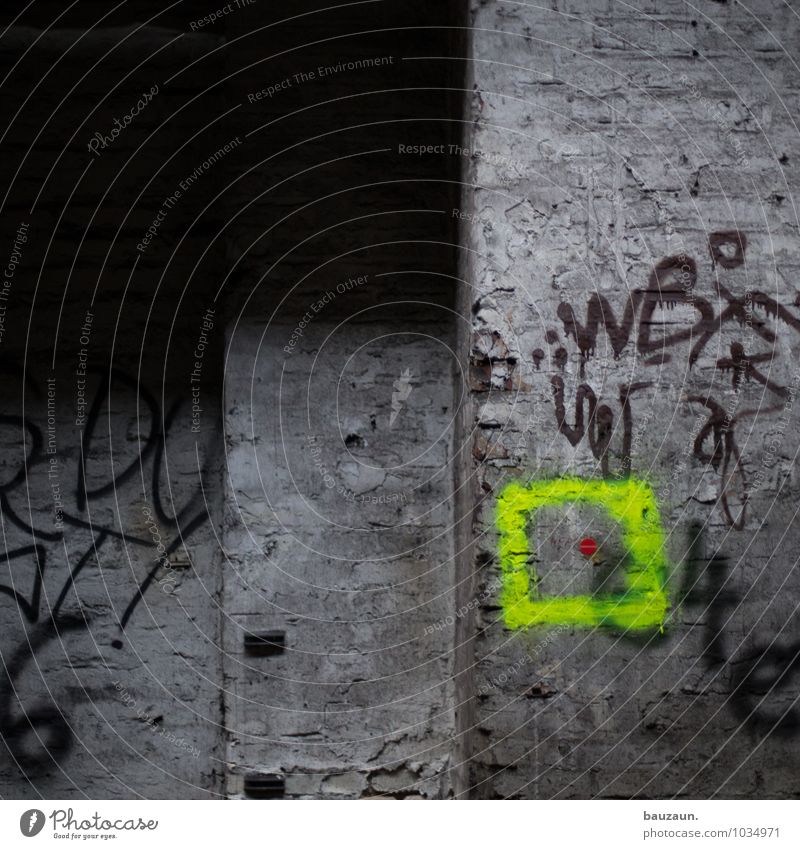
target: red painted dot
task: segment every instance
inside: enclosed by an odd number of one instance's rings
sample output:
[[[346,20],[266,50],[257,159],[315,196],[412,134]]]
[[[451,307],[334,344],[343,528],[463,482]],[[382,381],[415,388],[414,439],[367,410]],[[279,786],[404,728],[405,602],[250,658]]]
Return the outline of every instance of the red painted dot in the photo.
[[[581,540],[579,544],[579,549],[582,554],[587,557],[591,556],[597,552],[598,548],[596,541],[592,538],[588,537]]]

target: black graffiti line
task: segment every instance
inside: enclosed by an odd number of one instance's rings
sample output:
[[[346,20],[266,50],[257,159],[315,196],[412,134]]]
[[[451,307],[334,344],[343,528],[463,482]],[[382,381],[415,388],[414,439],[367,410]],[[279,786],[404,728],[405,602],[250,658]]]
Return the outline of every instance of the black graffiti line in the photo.
[[[578,445],[583,438],[585,432],[584,415],[584,400],[588,402],[589,410],[588,415],[589,421],[592,421],[595,413],[597,400],[594,392],[588,384],[582,384],[577,388],[575,407],[575,423],[573,428],[566,422],[566,411],[564,401],[564,381],[560,376],[555,376],[550,379],[554,394],[556,419],[560,432],[565,436],[572,446]]]
[[[758,289],[749,294],[751,307],[748,311],[747,299],[734,295],[721,281],[718,274],[712,274],[713,285],[717,295],[726,302],[718,318],[712,305],[706,298],[695,294],[697,283],[697,263],[692,257],[678,255],[663,258],[654,265],[649,275],[646,288],[634,290],[625,302],[622,318],[619,322],[608,300],[598,293],[593,293],[588,299],[585,324],[579,322],[571,305],[565,302],[559,304],[557,314],[563,323],[565,335],[573,338],[580,351],[583,361],[595,352],[599,328],[603,325],[610,342],[614,357],[618,358],[628,343],[638,312],[639,324],[636,349],[643,355],[665,350],[690,339],[696,339],[689,353],[689,366],[694,365],[707,345],[727,322],[735,320],[741,325],[746,324],[767,342],[775,343],[777,336],[760,321],[753,321],[752,310],[758,308],[800,333],[800,319],[772,297]],[[692,306],[700,315],[692,327],[673,332],[657,340],[650,339],[652,318],[657,306],[671,305],[678,303]],[[744,234],[732,231],[711,234],[709,238],[712,260],[728,270],[743,264],[746,241]],[[720,240],[736,244],[737,256],[728,261],[720,251]],[[678,278],[679,285],[675,286],[674,277]]]
[[[633,325],[635,312],[638,305],[636,297],[631,296],[626,303],[622,320],[618,323],[610,304],[604,296],[595,293],[590,296],[587,306],[587,313],[585,325],[579,322],[571,305],[562,301],[557,308],[557,315],[563,322],[565,334],[573,337],[584,359],[591,356],[595,350],[599,326],[603,326],[609,338],[615,359],[619,357],[628,342]]]
[[[193,498],[189,499],[182,509],[173,516],[169,517],[163,507],[160,490],[160,481],[162,460],[166,455],[166,445],[167,435],[170,431],[174,420],[182,404],[182,401],[175,401],[170,409],[164,421],[163,437],[157,440],[153,462],[151,488],[153,501],[157,517],[164,524],[171,527],[177,527],[182,518],[192,507]]]
[[[76,492],[77,507],[80,512],[85,509],[87,501],[108,494],[134,475],[146,458],[154,449],[157,442],[159,410],[155,399],[139,382],[114,368],[100,372],[103,377],[108,379],[102,379],[87,417],[86,428],[81,432],[80,449],[80,459]],[[86,458],[103,403],[110,394],[112,380],[116,380],[134,390],[142,397],[149,408],[151,415],[150,432],[138,454],[123,471],[116,475],[108,482],[90,491],[86,490]]]
[[[80,559],[65,583],[49,618],[19,644],[8,667],[3,661],[6,681],[0,688],[0,732],[15,761],[21,766],[32,767],[39,763],[34,756],[24,750],[23,743],[26,736],[33,733],[55,763],[59,763],[53,753],[63,756],[72,748],[73,736],[63,711],[58,707],[47,706],[24,712],[22,717],[11,719],[11,700],[16,692],[14,682],[37,652],[45,645],[66,631],[87,630],[90,624],[83,614],[66,618],[57,616],[69,590],[90,559],[111,535],[103,529],[98,536]],[[134,598],[129,604],[120,625],[123,629],[156,574],[152,569],[138,589]],[[167,550],[167,555],[175,550],[208,517],[205,512],[196,516],[183,530],[182,535],[171,543]],[[18,603],[28,607],[31,614],[30,621],[37,621],[42,580],[40,572],[37,576],[38,584],[34,590],[35,605],[28,605],[27,600],[15,597]],[[44,727],[47,739],[43,740],[36,728]]]
[[[42,530],[33,525],[29,524],[19,517],[4,494],[0,496],[0,508],[9,521],[19,529],[27,533],[34,541],[39,538],[48,542],[54,542],[60,540],[63,534],[62,530],[51,532]]]
[[[167,516],[160,493],[161,465],[165,456],[166,440],[181,406],[180,402],[174,403],[164,421],[163,433],[158,430],[159,415],[158,406],[148,391],[131,378],[113,369],[101,373],[108,377],[100,386],[92,404],[90,420],[81,438],[81,452],[76,493],[79,510],[86,508],[87,503],[125,483],[154,451],[155,456],[151,470],[153,495],[158,517],[166,524],[177,528],[178,536],[165,551],[169,555],[188,539],[208,517],[206,509],[184,524],[183,518],[192,508],[194,497],[190,497],[174,517]],[[97,534],[68,576],[46,621],[39,622],[44,567],[48,550],[42,545],[25,546],[6,553],[6,557],[20,557],[38,554],[31,601],[12,588],[3,586],[0,590],[16,602],[20,611],[34,626],[15,649],[10,665],[1,657],[5,680],[0,690],[0,734],[13,759],[26,767],[41,765],[44,757],[56,764],[62,755],[68,752],[74,742],[69,724],[57,704],[36,707],[13,719],[10,709],[11,700],[16,693],[14,682],[42,647],[63,633],[88,630],[89,623],[84,613],[65,616],[61,609],[70,590],[74,588],[80,575],[109,539],[114,538],[141,546],[153,546],[151,541],[64,513],[64,523]],[[110,386],[115,379],[136,390],[145,400],[151,410],[151,429],[144,446],[130,465],[106,484],[89,491],[85,484],[87,457],[103,401],[109,396]],[[27,428],[31,435],[32,447],[17,475],[0,489],[0,507],[10,523],[33,537],[52,542],[63,539],[63,532],[45,532],[22,520],[13,509],[5,493],[21,483],[31,465],[41,458],[42,434],[33,423],[21,417],[7,417],[4,421]],[[163,557],[154,562],[126,608],[119,628],[124,628],[147,591],[163,561]],[[45,756],[39,757],[25,750],[25,741],[32,733],[45,749]]]
[[[108,533],[102,530],[79,560],[71,572],[58,596],[55,604],[52,609],[51,616],[56,619],[59,611],[70,590],[74,585],[77,578],[80,574],[91,558],[92,554],[98,555],[98,549],[102,547],[108,537]]]
[[[594,457],[600,461],[602,477],[610,477],[609,458],[610,441],[613,435],[614,413],[607,404],[597,404],[597,397],[589,385],[584,383],[579,386],[576,395],[574,428],[567,423],[564,399],[564,382],[561,377],[555,376],[550,379],[554,394],[556,420],[559,430],[573,446],[577,446],[586,434]],[[623,423],[623,443],[621,457],[621,477],[630,476],[633,433],[633,420],[630,400],[633,393],[653,385],[649,380],[619,385],[619,402],[621,406]],[[588,402],[588,421],[584,423],[584,401]]]
[[[710,465],[718,472],[722,466],[719,496],[724,515],[729,525],[737,530],[743,530],[746,519],[747,496],[747,484],[740,453],[735,437],[736,416],[728,416],[718,402],[707,396],[692,395],[687,398],[688,402],[700,403],[709,410],[709,417],[697,434],[693,447],[695,457],[706,465]],[[742,484],[740,499],[742,505],[737,519],[733,519],[729,498],[729,481],[737,474]],[[705,452],[704,444],[710,434],[713,438],[712,454]]]
[[[179,530],[178,535],[166,549],[164,556],[154,559],[150,569],[128,605],[120,621],[120,629],[124,630],[133,613],[155,578],[158,571],[162,566],[164,557],[167,557],[172,553],[202,524],[208,519],[207,513],[203,511],[188,522],[185,528]]]
[[[716,554],[710,558],[703,557],[699,525],[693,528],[694,536],[687,561],[693,567],[700,563],[706,564],[702,574],[704,589],[694,590],[700,579],[698,575],[690,590],[684,593],[682,602],[688,606],[705,605],[707,613],[701,656],[707,668],[716,670],[718,675],[725,669],[729,675],[728,691],[732,710],[737,717],[755,731],[762,733],[788,734],[800,725],[800,712],[797,707],[789,709],[776,721],[765,713],[763,707],[764,698],[781,684],[789,674],[800,671],[800,641],[784,646],[753,646],[732,657],[728,647],[726,626],[730,621],[727,611],[740,605],[743,599],[742,594],[727,586],[730,579],[727,557]],[[777,668],[766,673],[772,678],[759,682],[755,680],[762,667],[772,664]],[[754,707],[751,696],[762,694],[763,698]],[[689,578],[687,573],[683,586],[687,589]]]
[[[30,453],[24,457],[17,473],[9,482],[0,486],[0,494],[5,495],[6,491],[20,485],[25,479],[27,470],[42,456],[43,438],[40,429],[26,417],[9,415],[0,415],[0,424],[13,424],[18,425],[24,430],[28,430],[31,436],[32,443]],[[23,446],[26,441],[23,435]]]
[[[0,689],[0,733],[14,760],[20,768],[32,768],[41,764],[40,760],[24,749],[24,739],[32,733],[42,745],[53,764],[57,766],[59,759],[68,753],[74,742],[73,735],[62,710],[57,704],[41,706],[32,710],[23,709],[22,717],[12,718],[11,705],[13,698],[21,706],[14,682],[41,648],[53,639],[66,632],[86,629],[89,623],[82,617],[57,623],[50,617],[26,635],[26,640],[20,643],[8,664],[3,661],[4,682]],[[38,731],[41,726],[48,739],[43,740]]]
[[[102,532],[112,537],[139,545],[146,546],[151,544],[150,540],[140,537],[102,525],[78,518],[65,513],[63,517],[65,524],[95,532]]]
[[[752,416],[770,414],[780,409],[780,405],[742,410],[737,416],[729,416],[718,402],[708,396],[691,395],[686,399],[690,402],[700,403],[710,411],[706,422],[696,436],[693,448],[695,457],[702,462],[713,467],[717,472],[722,466],[719,497],[726,520],[730,526],[737,530],[743,530],[746,519],[746,511],[748,498],[747,483],[740,451],[736,439],[736,426],[741,419]],[[730,480],[737,475],[741,482],[740,500],[742,505],[738,518],[734,519],[730,504]],[[713,449],[711,455],[705,451],[704,446],[709,434],[713,434]]]
[[[10,597],[16,601],[18,607],[29,622],[33,623],[37,621],[39,617],[40,604],[43,581],[43,576],[46,564],[46,551],[42,545],[30,545],[0,553],[0,562],[6,562],[10,565],[12,560],[34,554],[36,563],[30,600],[29,602],[19,591],[10,586],[0,584],[0,593]]]
[[[63,536],[63,531],[52,532],[44,531],[34,525],[30,525],[18,516],[5,495],[0,495],[0,508],[5,518],[18,528],[30,535],[33,540],[40,539],[50,542],[60,541]],[[102,531],[110,536],[143,546],[150,545],[150,540],[108,527],[99,525],[64,512],[62,516],[64,524],[92,531]]]
[[[779,397],[784,399],[788,397],[789,393],[788,389],[772,381],[755,368],[755,363],[769,361],[770,366],[775,356],[771,353],[752,355],[747,355],[742,344],[734,341],[730,346],[730,357],[718,358],[715,366],[724,372],[730,369],[732,373],[732,384],[734,388],[738,389],[743,380],[748,381],[752,379],[764,386]]]

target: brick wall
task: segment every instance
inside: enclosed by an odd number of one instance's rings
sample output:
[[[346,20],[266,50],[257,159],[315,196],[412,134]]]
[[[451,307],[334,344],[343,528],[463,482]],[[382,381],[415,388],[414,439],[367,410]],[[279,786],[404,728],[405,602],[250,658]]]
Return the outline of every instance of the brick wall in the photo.
[[[454,378],[461,364],[456,353],[453,198],[458,196],[458,165],[450,158],[409,151],[419,143],[443,149],[461,130],[451,114],[453,63],[439,58],[448,52],[448,7],[414,3],[331,10],[283,22],[284,11],[273,10],[274,23],[255,5],[232,20],[228,40],[237,42],[231,88],[254,135],[236,166],[247,176],[231,187],[227,233],[237,291],[230,302],[225,390],[226,490],[226,714],[231,733],[229,794],[242,795],[245,776],[254,772],[284,775],[289,797],[447,797],[452,784],[454,551],[450,530],[453,520],[453,421],[464,393]],[[279,656],[253,657],[243,645],[247,632],[284,631],[287,649]],[[253,34],[256,24],[272,26],[269,51]]]
[[[0,493],[6,556],[1,566],[0,791],[4,796],[245,797],[247,776],[279,776],[286,797],[472,797],[796,796],[797,576],[794,554],[798,294],[793,280],[798,231],[793,199],[797,76],[789,47],[798,31],[791,8],[770,4],[473,3],[372,3],[325,11],[309,0],[288,10],[258,0],[209,22],[210,3],[160,12],[138,2],[110,11],[90,5],[8,3],[0,62],[6,78],[2,227],[6,273],[0,282],[0,347],[5,377]],[[285,644],[278,654],[251,650],[252,635],[278,633]]]
[[[0,57],[4,76],[2,254],[15,262],[3,304],[3,472],[2,655],[5,665],[0,682],[3,746],[0,766],[3,797],[212,797],[220,791],[218,597],[221,587],[221,560],[214,533],[220,505],[222,452],[218,443],[222,326],[210,331],[204,318],[221,265],[221,252],[205,253],[209,223],[202,213],[219,180],[209,171],[165,212],[150,243],[138,250],[168,196],[220,145],[217,129],[207,127],[207,113],[221,110],[221,99],[210,92],[189,104],[186,91],[165,82],[176,71],[222,43],[214,34],[180,35],[178,28],[146,26],[117,18],[87,31],[86,6],[50,29],[34,15],[21,18],[5,33]],[[202,334],[206,335],[200,427],[193,432],[191,373]],[[216,79],[217,69],[199,64],[184,79],[194,94]],[[118,124],[136,108],[137,114],[120,132]]]
[[[644,480],[655,495],[668,554],[665,575],[670,607],[662,628],[628,631],[611,621],[599,629],[583,627],[575,612],[526,628],[535,614],[516,595],[490,592],[475,623],[476,715],[471,783],[477,796],[555,797],[795,795],[798,787],[790,766],[797,749],[797,688],[790,671],[796,658],[795,467],[797,314],[795,276],[799,229],[793,205],[797,74],[787,47],[798,28],[790,8],[768,4],[558,3],[547,9],[509,2],[473,5],[474,86],[463,231],[465,276],[472,282],[473,345],[471,387],[475,404],[476,594],[503,580],[496,520],[497,500],[511,480],[534,484],[567,475],[587,480]],[[526,570],[540,579],[529,591],[542,597],[620,592],[636,563],[605,503],[560,503],[553,489],[529,523]],[[583,537],[596,538],[601,550],[591,558],[579,553]],[[509,554],[507,575],[520,566]]]

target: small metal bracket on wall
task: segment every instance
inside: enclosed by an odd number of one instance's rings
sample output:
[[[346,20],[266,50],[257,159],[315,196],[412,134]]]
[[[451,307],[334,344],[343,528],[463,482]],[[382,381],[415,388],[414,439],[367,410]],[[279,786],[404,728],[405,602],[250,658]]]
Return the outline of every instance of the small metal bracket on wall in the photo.
[[[247,654],[262,656],[275,655],[283,653],[285,648],[285,632],[281,631],[265,631],[254,633],[246,633],[244,637],[244,647]]]
[[[244,791],[245,795],[251,798],[266,799],[282,799],[285,794],[285,781],[284,777],[278,774],[252,774],[245,777],[244,784]]]

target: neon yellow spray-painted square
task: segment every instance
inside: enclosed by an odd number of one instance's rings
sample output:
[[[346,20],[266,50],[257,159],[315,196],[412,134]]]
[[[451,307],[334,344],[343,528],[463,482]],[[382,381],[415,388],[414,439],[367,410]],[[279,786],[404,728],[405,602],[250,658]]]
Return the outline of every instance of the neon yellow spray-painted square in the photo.
[[[559,478],[525,485],[514,481],[504,489],[497,502],[497,526],[500,532],[499,550],[503,577],[501,598],[506,626],[513,629],[526,628],[541,624],[567,624],[585,627],[604,625],[634,630],[662,627],[668,607],[666,588],[667,563],[664,548],[664,538],[655,495],[647,483],[634,478],[623,480],[586,480],[578,478]],[[571,503],[601,505],[622,527],[622,540],[630,555],[630,564],[625,577],[625,590],[616,594],[540,597],[535,591],[537,576],[529,566],[530,553],[527,526],[528,518],[540,508],[564,505]]]

